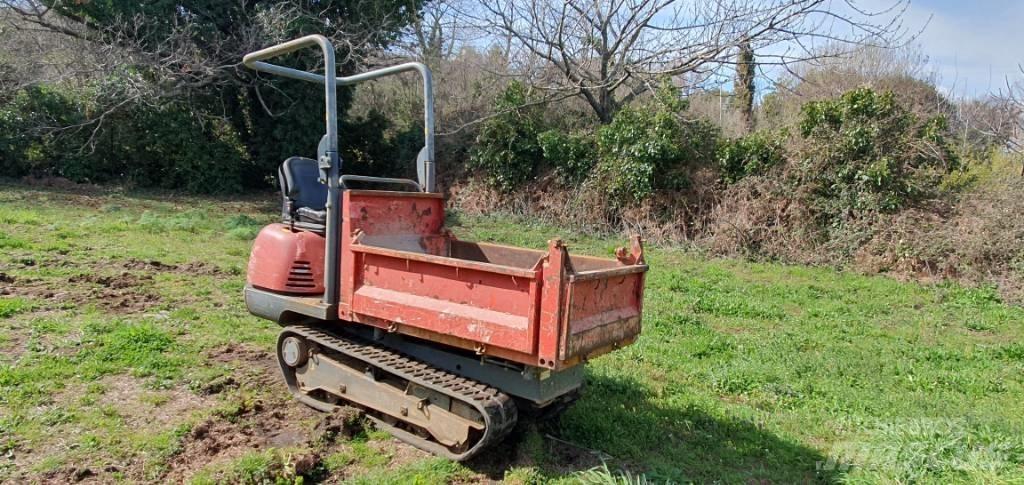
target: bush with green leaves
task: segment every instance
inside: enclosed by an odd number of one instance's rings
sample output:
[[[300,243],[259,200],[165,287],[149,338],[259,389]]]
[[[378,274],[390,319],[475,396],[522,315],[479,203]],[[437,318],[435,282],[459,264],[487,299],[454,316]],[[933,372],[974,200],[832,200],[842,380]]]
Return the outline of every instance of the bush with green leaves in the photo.
[[[722,179],[728,183],[734,183],[745,177],[753,175],[763,175],[772,167],[782,164],[787,159],[783,143],[788,134],[784,131],[776,132],[767,132],[761,131],[739,138],[728,140],[723,140],[720,144],[717,151],[717,157]]]
[[[20,110],[14,109],[9,105],[0,109],[0,175],[15,176],[23,176],[27,168],[23,155],[29,139],[23,131],[27,125]]]
[[[199,118],[189,111],[188,106],[180,104],[149,106],[141,103],[130,107],[118,115],[118,122],[99,134],[95,156],[75,172],[66,172],[61,174],[71,179],[105,182],[123,180],[142,187],[153,187],[201,193],[225,193],[238,192],[246,185],[243,181],[253,166],[236,133],[223,120]]]
[[[895,211],[913,201],[935,193],[944,175],[958,166],[959,161],[945,139],[946,123],[940,116],[922,120],[900,105],[892,92],[880,92],[864,87],[847,92],[837,99],[810,102],[803,106],[799,128],[803,138],[800,176],[812,191],[816,208],[823,217],[833,223],[865,213]]]
[[[719,130],[706,120],[686,120],[680,114],[687,107],[674,88],[663,87],[649,103],[625,108],[616,113],[611,123],[600,128],[597,132],[596,143],[599,156],[598,175],[612,205],[620,207],[643,201],[659,190],[680,190],[688,185],[687,170],[712,161],[719,136]]]
[[[0,114],[0,173],[10,176],[20,176],[46,169],[58,162],[63,166],[74,167],[81,163],[84,159],[79,142],[83,140],[81,130],[73,127],[81,124],[85,118],[86,107],[76,93],[51,86],[39,85],[16,91]],[[63,130],[52,129],[56,127],[69,127]]]
[[[223,121],[199,119],[183,104],[172,103],[155,106],[140,102],[129,102],[116,111],[107,114],[101,121],[89,118],[102,85],[73,88],[56,85],[36,85],[17,92],[0,114],[0,175],[17,177],[27,175],[46,177],[63,177],[73,181],[90,183],[127,182],[144,187],[156,187],[208,193],[240,191],[242,175],[247,168],[247,157],[234,132]]]
[[[569,184],[577,184],[583,182],[589,175],[595,165],[597,158],[593,137],[590,133],[567,134],[555,129],[542,132],[538,136],[538,142],[543,155],[544,162],[556,171],[563,182]]]
[[[475,146],[471,153],[469,167],[482,171],[489,184],[502,191],[510,192],[520,187],[534,176],[543,155],[537,136],[542,130],[543,121],[541,110],[536,106],[529,106],[531,99],[530,93],[526,85],[518,81],[512,81],[495,103],[495,108],[498,114],[484,123],[477,137]]]
[[[231,122],[222,118],[204,116],[189,102],[163,100],[156,104],[141,100],[129,101],[98,119],[99,100],[119,92],[118,84],[126,81],[115,75],[94,84],[75,87],[42,84],[18,90],[0,110],[0,176],[62,177],[81,183],[127,183],[138,187],[170,189],[198,193],[235,193],[247,188],[271,188],[268,180],[282,159],[272,163],[260,160],[258,154]],[[386,176],[409,176],[414,167],[415,153],[423,143],[421,130],[415,126],[392,137],[385,136],[390,123],[377,112],[366,116],[344,119],[341,139],[346,171]],[[291,155],[314,156],[320,132],[310,132],[306,150]]]

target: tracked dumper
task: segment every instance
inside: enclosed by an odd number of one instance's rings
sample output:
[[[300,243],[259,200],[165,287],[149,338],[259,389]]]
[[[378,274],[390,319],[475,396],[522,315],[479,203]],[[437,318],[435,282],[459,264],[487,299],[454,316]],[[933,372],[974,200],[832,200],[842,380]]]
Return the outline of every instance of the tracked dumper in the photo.
[[[430,71],[420,63],[408,63],[347,77],[336,76],[333,46],[323,36],[308,36],[246,55],[243,64],[258,71],[323,84],[326,101],[326,134],[321,138],[316,159],[293,157],[282,163],[279,174],[283,198],[282,221],[263,228],[253,244],[244,294],[249,312],[283,325],[276,351],[287,386],[302,403],[327,412],[339,406],[357,406],[382,429],[417,447],[456,460],[465,460],[504,437],[522,416],[544,416],[560,412],[580,394],[586,360],[633,342],[640,332],[645,266],[640,239],[634,238],[629,248],[618,248],[614,260],[572,255],[560,240],[552,240],[544,251],[457,240],[446,228],[444,199],[435,189],[433,101]],[[407,71],[416,71],[423,77],[425,145],[416,159],[419,180],[343,175],[338,150],[336,87]],[[268,63],[267,59],[308,47],[320,47],[326,71],[321,75]]]

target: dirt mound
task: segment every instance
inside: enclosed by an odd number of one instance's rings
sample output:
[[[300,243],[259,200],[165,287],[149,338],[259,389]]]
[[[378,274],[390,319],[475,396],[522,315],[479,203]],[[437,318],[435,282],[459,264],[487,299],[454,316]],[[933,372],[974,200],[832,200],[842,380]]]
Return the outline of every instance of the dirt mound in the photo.
[[[195,473],[212,463],[226,462],[253,451],[275,448],[293,448],[310,450],[300,456],[291,456],[290,461],[297,474],[302,475],[310,472],[320,465],[321,456],[318,451],[338,439],[351,438],[362,430],[363,415],[360,411],[350,408],[340,408],[332,414],[320,413],[293,400],[287,394],[267,400],[255,400],[230,413],[218,413],[195,426],[181,443],[181,450],[169,461],[167,474],[160,479],[165,482],[179,483],[188,481]],[[233,387],[246,389],[284,386],[274,356],[267,351],[243,344],[229,344],[210,351],[208,357],[212,360],[230,364],[238,370],[230,376],[215,380],[203,388],[203,392],[214,393]]]
[[[122,471],[117,465],[107,465],[102,467],[93,468],[84,466],[74,466],[67,468],[59,468],[42,475],[43,483],[57,484],[58,483],[81,483],[85,484],[92,483],[107,483],[102,477],[101,473],[108,475]]]
[[[322,438],[316,430],[304,429],[300,423],[316,416],[316,411],[297,404],[276,405],[272,406],[257,402],[243,413],[228,419],[222,416],[215,416],[195,426],[181,443],[181,451],[174,456],[168,464],[168,472],[160,479],[166,483],[185,483],[198,472],[212,463],[225,462],[239,457],[249,452],[271,448],[308,448],[309,450],[299,456],[291,456],[291,462],[297,474],[302,475],[310,472],[320,464],[320,454],[311,447]]]

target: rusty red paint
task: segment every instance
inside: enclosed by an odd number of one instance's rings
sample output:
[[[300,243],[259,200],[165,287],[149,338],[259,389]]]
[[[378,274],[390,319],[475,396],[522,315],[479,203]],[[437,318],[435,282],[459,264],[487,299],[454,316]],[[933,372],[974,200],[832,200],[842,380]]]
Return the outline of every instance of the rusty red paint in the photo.
[[[646,268],[639,239],[634,239],[631,249],[617,251],[616,259],[570,256],[567,247],[559,240],[550,241],[547,252],[459,241],[443,228],[444,210],[443,199],[434,194],[369,191],[345,191],[343,205],[340,319],[366,324],[530,365],[559,369],[633,341],[640,330],[643,277]]]

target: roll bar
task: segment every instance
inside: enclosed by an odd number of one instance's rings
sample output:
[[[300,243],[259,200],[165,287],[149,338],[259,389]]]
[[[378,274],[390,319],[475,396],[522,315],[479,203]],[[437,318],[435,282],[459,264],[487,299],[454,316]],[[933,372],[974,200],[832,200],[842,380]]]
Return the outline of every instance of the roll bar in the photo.
[[[321,174],[321,182],[328,186],[325,235],[326,245],[323,303],[333,307],[337,305],[339,297],[339,274],[340,194],[344,181],[341,173],[341,160],[339,155],[336,88],[340,85],[349,85],[407,71],[417,70],[422,78],[424,94],[424,128],[425,144],[417,158],[418,183],[406,181],[425,192],[435,192],[434,109],[431,72],[426,65],[416,62],[411,62],[374,70],[350,76],[337,76],[335,69],[335,50],[330,41],[322,35],[309,35],[250,53],[244,56],[242,64],[257,71],[325,85],[325,104],[326,132],[322,140],[318,161]],[[324,63],[324,74],[318,74],[264,62],[269,59],[317,45],[322,51]],[[345,176],[345,179],[373,182],[396,183],[397,179],[385,179],[378,177],[359,177]]]
[[[243,64],[257,71],[310,82],[325,84],[327,104],[327,122],[328,152],[338,152],[336,94],[329,86],[349,85],[408,71],[417,71],[422,79],[424,95],[424,146],[417,159],[417,171],[419,184],[423,192],[436,192],[435,131],[434,105],[431,70],[425,65],[418,62],[409,62],[356,74],[351,76],[338,76],[326,68],[323,75],[263,62],[267,59],[290,53],[301,48],[319,45],[324,54],[325,66],[334,66],[334,48],[328,39],[321,35],[311,35],[259,50],[243,57]]]

